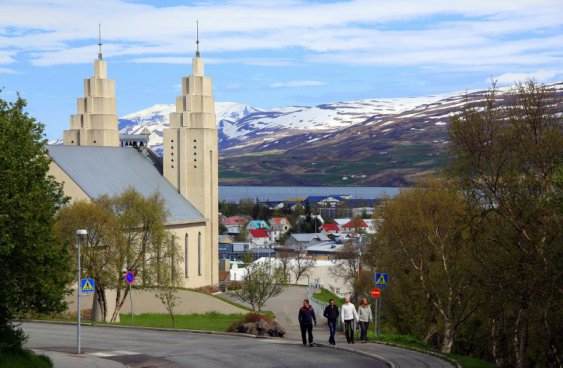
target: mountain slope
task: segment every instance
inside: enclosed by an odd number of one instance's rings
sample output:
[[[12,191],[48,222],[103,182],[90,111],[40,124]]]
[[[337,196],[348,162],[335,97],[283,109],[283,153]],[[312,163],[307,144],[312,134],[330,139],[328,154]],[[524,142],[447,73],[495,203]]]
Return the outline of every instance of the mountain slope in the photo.
[[[326,104],[315,106],[297,106],[281,107],[264,110],[236,103],[216,103],[220,153],[220,184],[287,185],[363,185],[400,186],[409,184],[419,175],[436,171],[440,165],[447,143],[447,132],[450,116],[465,104],[465,97],[472,103],[483,102],[487,91],[475,91],[414,98],[390,99],[374,99]],[[146,127],[152,132],[149,144],[161,154],[162,128],[168,125],[168,114],[174,110],[173,105],[156,105],[148,109],[123,117],[120,121],[121,133],[137,133]],[[563,97],[563,82],[551,85]],[[502,89],[498,99],[503,99]],[[563,111],[561,103],[558,111]]]

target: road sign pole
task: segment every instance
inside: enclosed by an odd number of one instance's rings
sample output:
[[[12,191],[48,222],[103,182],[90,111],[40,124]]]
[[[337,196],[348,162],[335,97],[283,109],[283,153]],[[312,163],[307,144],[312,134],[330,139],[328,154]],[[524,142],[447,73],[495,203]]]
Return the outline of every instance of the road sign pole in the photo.
[[[80,250],[80,235],[77,231],[77,354],[81,354],[80,337],[80,324],[81,320],[80,311],[81,306],[80,305],[80,300],[81,278],[81,268],[80,257],[81,259]]]
[[[130,302],[131,318],[131,323],[133,326],[133,317],[134,319],[133,308],[132,295],[131,282],[129,285]]]
[[[377,316],[378,320],[377,325],[377,331],[376,333],[378,341],[380,339],[381,331],[381,297],[377,299],[377,310],[378,308]]]

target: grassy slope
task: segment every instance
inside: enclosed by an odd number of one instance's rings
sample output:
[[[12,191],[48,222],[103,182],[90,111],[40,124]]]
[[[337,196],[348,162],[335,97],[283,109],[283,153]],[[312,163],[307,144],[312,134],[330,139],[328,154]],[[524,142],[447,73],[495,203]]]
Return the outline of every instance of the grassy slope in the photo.
[[[47,356],[37,355],[31,351],[27,350],[15,350],[13,351],[3,352],[0,356],[0,367],[5,368],[52,368],[53,365],[51,361]]]
[[[244,317],[244,314],[220,314],[212,312],[211,313],[201,314],[175,315],[175,326],[172,326],[172,320],[168,314],[144,314],[134,315],[133,326],[155,327],[172,328],[172,327],[181,329],[202,330],[225,332],[232,323]],[[129,314],[120,314],[120,325],[131,326],[131,319]]]

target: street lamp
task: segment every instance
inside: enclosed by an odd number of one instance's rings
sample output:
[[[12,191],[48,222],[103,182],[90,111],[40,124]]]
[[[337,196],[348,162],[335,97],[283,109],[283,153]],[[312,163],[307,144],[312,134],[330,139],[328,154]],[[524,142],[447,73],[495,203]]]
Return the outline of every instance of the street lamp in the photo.
[[[81,354],[80,337],[80,324],[81,320],[80,311],[80,293],[81,275],[80,252],[80,244],[81,236],[86,236],[88,231],[84,229],[80,229],[76,231],[77,239],[77,354]]]

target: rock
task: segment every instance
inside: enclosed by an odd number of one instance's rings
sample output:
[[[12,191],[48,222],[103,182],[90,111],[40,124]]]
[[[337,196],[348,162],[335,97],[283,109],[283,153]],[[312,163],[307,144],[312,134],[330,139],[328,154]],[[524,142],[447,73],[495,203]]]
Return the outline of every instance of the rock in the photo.
[[[266,332],[268,325],[266,321],[262,319],[257,323],[256,327],[258,332],[257,336],[263,336],[267,333]]]
[[[272,337],[283,337],[286,333],[285,329],[277,321],[267,322],[262,319],[257,322],[251,322],[242,324],[238,327],[237,332],[249,334],[257,336],[263,336],[268,335]]]

